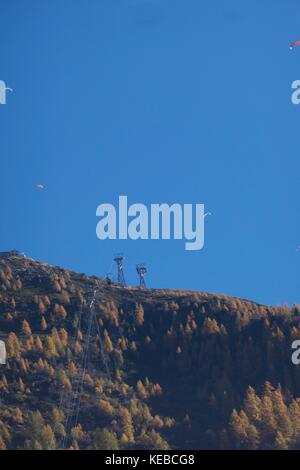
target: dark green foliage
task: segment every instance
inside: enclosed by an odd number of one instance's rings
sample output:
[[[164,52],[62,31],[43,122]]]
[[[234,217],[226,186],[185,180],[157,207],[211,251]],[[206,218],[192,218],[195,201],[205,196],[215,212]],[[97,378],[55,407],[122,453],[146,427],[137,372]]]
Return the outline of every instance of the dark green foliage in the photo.
[[[94,435],[93,444],[93,448],[96,450],[119,450],[119,446],[118,441],[115,434],[111,432],[106,429],[101,429],[97,428],[95,431]]]

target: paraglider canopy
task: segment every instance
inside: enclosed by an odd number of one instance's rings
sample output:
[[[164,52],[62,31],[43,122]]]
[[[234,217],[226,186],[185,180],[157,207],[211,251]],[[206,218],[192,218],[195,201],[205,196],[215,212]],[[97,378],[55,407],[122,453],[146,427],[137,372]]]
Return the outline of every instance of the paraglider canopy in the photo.
[[[36,188],[39,189],[44,189],[44,185],[40,183],[38,183],[37,185],[36,183]]]
[[[295,40],[297,41],[292,42],[289,47],[290,47],[291,50],[296,47],[300,45],[300,40]]]

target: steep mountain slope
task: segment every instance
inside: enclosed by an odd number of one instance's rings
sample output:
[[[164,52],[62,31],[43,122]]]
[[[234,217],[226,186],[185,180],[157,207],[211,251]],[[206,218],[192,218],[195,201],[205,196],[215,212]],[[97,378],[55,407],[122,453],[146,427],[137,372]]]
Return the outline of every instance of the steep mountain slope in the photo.
[[[109,286],[101,279],[80,274],[25,258],[16,253],[1,254],[0,259],[0,338],[5,341],[8,355],[7,364],[0,369],[0,448],[31,448],[36,449],[77,448],[155,448],[300,448],[300,371],[291,361],[291,342],[300,337],[300,312],[298,307],[268,308],[249,301],[209,293]]]

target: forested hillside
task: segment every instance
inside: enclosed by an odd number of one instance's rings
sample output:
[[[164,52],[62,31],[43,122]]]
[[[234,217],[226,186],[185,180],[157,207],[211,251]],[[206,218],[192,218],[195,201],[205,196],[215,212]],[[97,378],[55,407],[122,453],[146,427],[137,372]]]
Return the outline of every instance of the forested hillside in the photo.
[[[291,342],[300,337],[300,309],[296,306],[289,308],[285,306],[274,308],[235,298],[199,292],[148,289],[135,287],[122,288],[114,285],[109,286],[103,280],[31,260],[16,254],[0,255],[0,338],[6,342],[8,364],[0,366],[0,449],[173,449],[300,448],[300,369],[291,362]]]

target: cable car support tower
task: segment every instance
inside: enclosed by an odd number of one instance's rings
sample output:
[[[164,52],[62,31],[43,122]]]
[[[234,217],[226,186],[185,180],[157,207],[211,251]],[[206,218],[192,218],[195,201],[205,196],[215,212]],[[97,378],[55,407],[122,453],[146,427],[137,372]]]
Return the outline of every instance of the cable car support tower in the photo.
[[[125,258],[124,258],[123,254],[119,253],[114,256],[114,261],[116,262],[117,268],[117,281],[120,286],[125,287],[126,287],[126,283],[124,274],[124,270],[123,263]]]
[[[140,283],[140,287],[146,287],[145,276],[145,275],[147,272],[147,268],[145,263],[141,263],[136,265],[136,270],[138,274]]]

